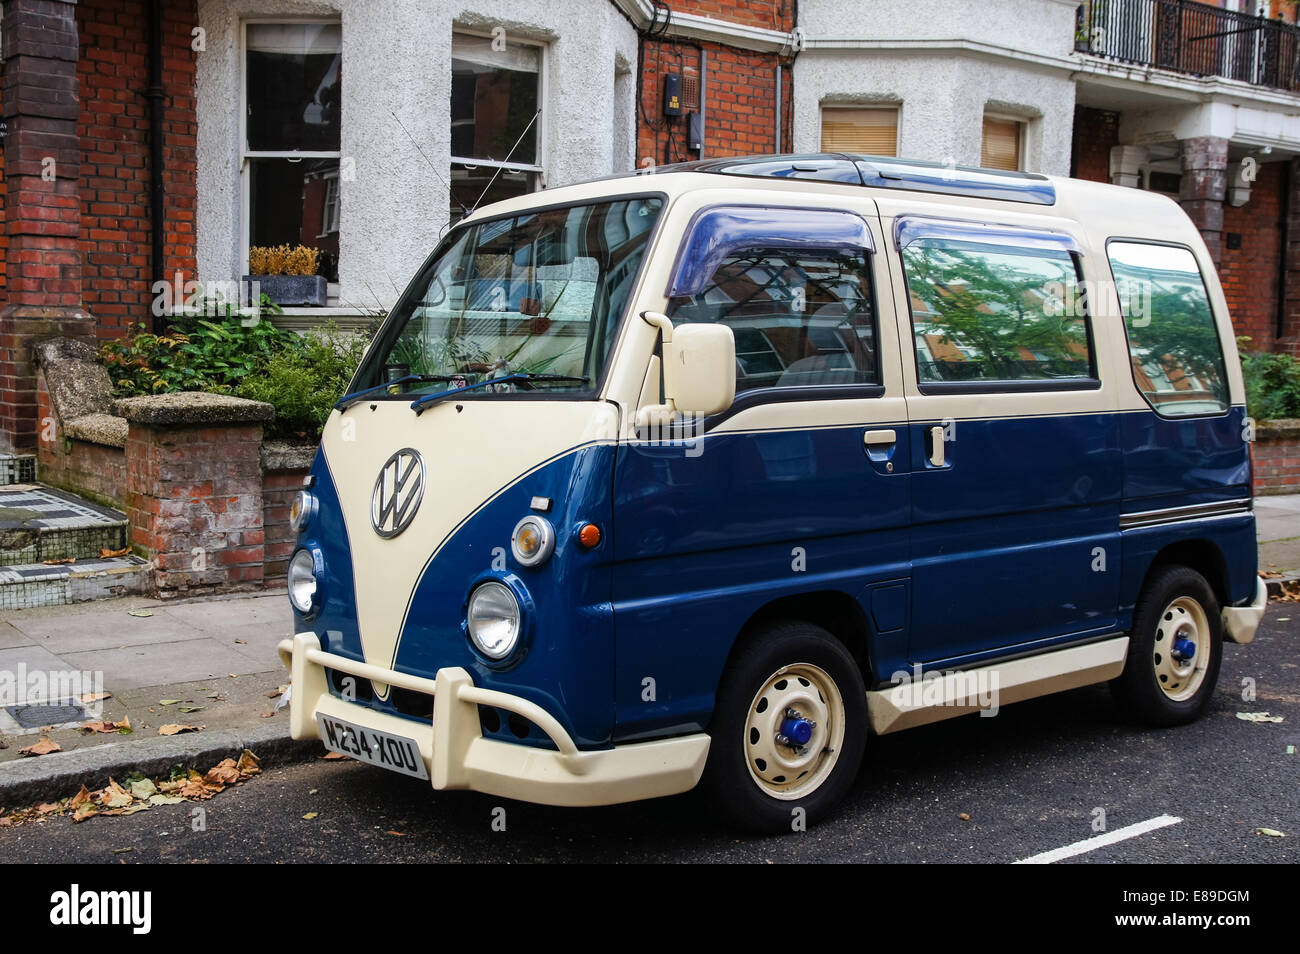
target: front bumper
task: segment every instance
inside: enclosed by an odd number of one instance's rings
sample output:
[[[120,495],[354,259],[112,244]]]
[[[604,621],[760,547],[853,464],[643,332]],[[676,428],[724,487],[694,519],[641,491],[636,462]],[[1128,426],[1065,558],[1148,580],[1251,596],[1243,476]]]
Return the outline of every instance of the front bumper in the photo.
[[[293,739],[319,738],[317,712],[371,729],[414,739],[435,789],[466,789],[535,803],[564,806],[604,805],[675,794],[694,788],[703,771],[710,740],[705,733],[619,746],[605,750],[581,752],[556,718],[538,705],[520,697],[475,686],[469,673],[459,666],[440,669],[432,680],[374,666],[323,651],[315,633],[300,633],[278,645],[280,658],[291,672],[290,729]],[[432,722],[402,718],[337,698],[328,691],[325,668],[434,697]],[[485,738],[481,732],[478,705],[492,706],[517,714],[537,725],[555,743],[556,751]]]
[[[1246,606],[1223,608],[1222,619],[1225,638],[1229,641],[1240,644],[1248,644],[1253,640],[1264,613],[1268,598],[1267,587],[1264,581],[1259,579],[1252,603]]]

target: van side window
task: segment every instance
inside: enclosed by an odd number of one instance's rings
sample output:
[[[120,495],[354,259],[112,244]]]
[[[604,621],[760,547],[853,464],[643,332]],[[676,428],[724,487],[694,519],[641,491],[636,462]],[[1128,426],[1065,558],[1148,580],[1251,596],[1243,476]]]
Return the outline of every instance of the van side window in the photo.
[[[942,238],[919,238],[908,243],[901,251],[908,286],[920,384],[1023,382],[1089,382],[1095,377],[1087,319],[1078,291],[1079,275],[1075,257],[1066,249],[1005,246]]]
[[[736,343],[737,393],[755,388],[879,384],[872,288],[866,253],[836,250],[749,249],[723,259],[701,294],[672,300],[670,311],[675,322],[723,322],[732,328]]]
[[[1187,248],[1111,240],[1107,248],[1126,329],[1135,382],[1149,404],[1162,416],[1183,416],[1224,412],[1230,406],[1222,346],[1203,279],[1192,252]]]

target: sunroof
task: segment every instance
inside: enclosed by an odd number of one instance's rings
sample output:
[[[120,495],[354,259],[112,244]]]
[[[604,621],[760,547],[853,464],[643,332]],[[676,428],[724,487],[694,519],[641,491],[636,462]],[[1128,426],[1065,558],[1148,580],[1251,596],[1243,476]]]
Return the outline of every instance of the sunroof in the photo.
[[[826,153],[820,154],[763,156],[708,160],[658,167],[656,173],[691,171],[729,175],[823,181],[871,187],[979,197],[1043,205],[1055,205],[1056,191],[1047,177],[1036,174],[947,165],[940,163],[864,155]]]

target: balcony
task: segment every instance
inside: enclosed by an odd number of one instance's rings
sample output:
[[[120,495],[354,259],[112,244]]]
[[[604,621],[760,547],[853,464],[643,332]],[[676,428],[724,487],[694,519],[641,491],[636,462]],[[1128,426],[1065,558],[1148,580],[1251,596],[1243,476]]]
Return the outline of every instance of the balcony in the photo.
[[[1287,23],[1186,0],[1091,0],[1078,6],[1076,22],[1076,51],[1120,63],[1163,69],[1199,77],[1220,77],[1278,90],[1300,91],[1300,29]]]

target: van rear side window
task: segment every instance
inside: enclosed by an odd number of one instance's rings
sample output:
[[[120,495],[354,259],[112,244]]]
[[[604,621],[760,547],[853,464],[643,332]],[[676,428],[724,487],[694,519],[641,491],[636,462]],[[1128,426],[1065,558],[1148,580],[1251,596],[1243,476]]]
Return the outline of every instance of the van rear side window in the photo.
[[[1093,379],[1093,364],[1087,320],[1078,291],[1078,268],[1073,254],[1063,249],[1005,246],[939,238],[914,239],[901,250],[908,286],[920,385],[970,384],[982,390],[997,390],[1000,382],[1075,382],[1079,387]]]
[[[768,387],[802,387],[879,384],[873,301],[866,254],[833,250],[749,249],[722,260],[704,291],[692,297],[673,300],[672,316],[675,322],[723,322],[732,328],[736,343],[737,392]]]
[[[1146,400],[1160,415],[1169,417],[1221,413],[1230,406],[1222,346],[1201,273],[1189,248],[1115,240],[1110,241],[1107,250],[1124,318],[1135,382]]]

